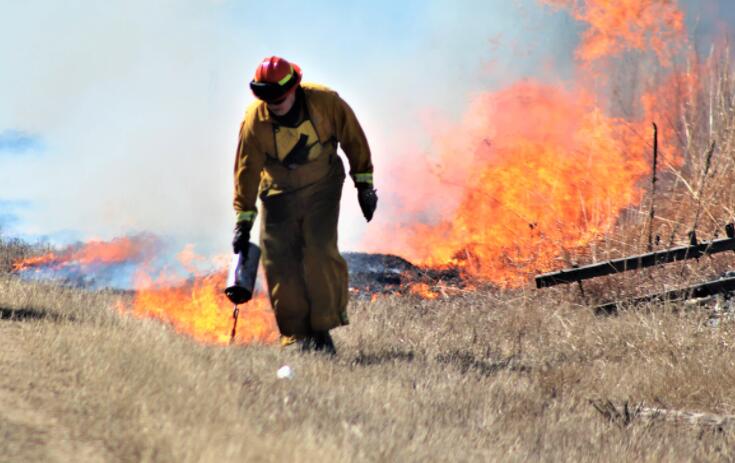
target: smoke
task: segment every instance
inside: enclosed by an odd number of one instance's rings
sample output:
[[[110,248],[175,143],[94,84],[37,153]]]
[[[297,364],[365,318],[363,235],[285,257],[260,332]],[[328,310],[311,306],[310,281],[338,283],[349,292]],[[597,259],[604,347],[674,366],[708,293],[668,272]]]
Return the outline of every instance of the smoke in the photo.
[[[378,187],[393,179],[384,166],[408,144],[424,142],[421,132],[426,107],[449,117],[460,113],[468,93],[508,78],[531,74],[549,50],[543,36],[556,28],[554,22],[535,28],[545,16],[535,11],[530,0],[511,5],[506,2],[410,2],[352,5],[323,1],[306,4],[292,0],[280,3],[278,11],[266,3],[191,0],[153,2],[7,2],[0,20],[0,49],[5,65],[0,77],[0,132],[12,128],[44,138],[42,154],[20,160],[0,158],[0,198],[29,200],[34,206],[20,212],[17,231],[25,236],[59,236],[111,238],[137,232],[151,232],[179,243],[196,243],[198,252],[211,255],[227,251],[234,215],[231,208],[232,166],[238,126],[246,105],[252,100],[246,85],[256,64],[265,56],[278,53],[302,64],[307,79],[335,87],[356,111],[367,131],[375,154]],[[366,228],[358,210],[354,191],[349,180],[346,186],[341,231],[342,246],[355,248]],[[554,21],[567,21],[557,14]]]
[[[713,43],[724,39],[732,42],[734,30],[732,26],[735,22],[735,4],[729,0],[684,0],[682,4],[682,8],[686,14],[688,24],[692,39],[697,51],[703,54],[709,53]]]
[[[106,239],[138,232],[151,232],[177,244],[195,243],[198,252],[210,256],[227,252],[234,215],[231,208],[232,167],[238,124],[251,97],[246,84],[261,57],[277,53],[300,63],[307,79],[333,86],[353,106],[369,137],[375,158],[377,188],[383,193],[378,214],[388,219],[396,197],[389,193],[425,181],[412,174],[418,164],[432,162],[422,156],[428,146],[427,128],[448,127],[462,117],[473,95],[528,77],[561,82],[574,74],[572,51],[582,27],[567,15],[532,0],[454,2],[449,0],[359,3],[287,0],[279,3],[189,0],[106,2],[83,1],[53,2],[33,0],[4,3],[0,24],[0,53],[3,57],[3,71],[0,75],[0,133],[14,129],[44,140],[38,156],[0,157],[0,198],[27,201],[34,206],[17,211],[15,229],[25,236],[62,236]],[[342,247],[356,249],[369,228],[362,220],[350,181],[345,188],[340,234]],[[434,210],[444,210],[458,198],[436,196],[412,200],[431,202]],[[719,14],[735,14],[726,1],[713,2]],[[702,2],[689,1],[689,9],[701,8]],[[700,17],[714,14],[700,9]]]

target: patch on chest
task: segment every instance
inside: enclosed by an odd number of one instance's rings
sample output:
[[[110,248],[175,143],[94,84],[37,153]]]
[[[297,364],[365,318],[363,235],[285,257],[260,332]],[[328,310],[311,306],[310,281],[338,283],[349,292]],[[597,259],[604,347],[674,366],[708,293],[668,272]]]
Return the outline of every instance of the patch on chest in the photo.
[[[278,127],[275,133],[276,151],[278,160],[288,167],[294,167],[316,159],[322,151],[322,146],[319,141],[316,131],[311,121],[307,119],[298,126],[293,128],[289,127]]]

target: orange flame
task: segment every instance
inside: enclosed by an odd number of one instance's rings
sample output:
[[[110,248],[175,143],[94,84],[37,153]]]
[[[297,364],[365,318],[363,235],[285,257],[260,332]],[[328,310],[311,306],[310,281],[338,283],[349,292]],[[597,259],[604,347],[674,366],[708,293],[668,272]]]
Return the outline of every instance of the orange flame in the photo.
[[[12,270],[18,272],[32,268],[41,267],[46,267],[54,265],[58,265],[59,257],[54,253],[47,253],[47,254],[19,260],[13,263]]]
[[[73,246],[58,252],[50,252],[44,255],[31,257],[14,262],[13,271],[22,271],[39,267],[58,269],[68,265],[90,266],[96,264],[115,264],[127,262],[138,262],[146,259],[151,256],[155,247],[156,241],[153,237],[145,235],[117,238],[110,241],[102,241],[94,240],[78,246]]]
[[[673,0],[540,0],[544,3],[569,10],[574,18],[587,24],[589,28],[583,33],[582,41],[576,53],[578,59],[588,63],[602,58],[606,58],[626,50],[653,51],[664,65],[671,62],[671,45],[676,42],[683,43],[685,30],[683,13]]]
[[[560,249],[574,248],[588,242],[611,226],[622,208],[639,200],[642,192],[634,183],[649,167],[634,157],[626,145],[622,121],[607,117],[595,105],[594,98],[584,90],[570,91],[533,82],[524,82],[498,93],[481,95],[467,112],[472,117],[461,127],[478,125],[485,128],[485,135],[461,128],[452,135],[472,148],[473,169],[465,179],[444,179],[445,182],[463,185],[463,196],[451,219],[431,225],[417,224],[390,235],[403,237],[404,241],[392,240],[400,249],[409,250],[409,259],[425,265],[440,266],[449,264],[461,267],[473,275],[509,286],[522,284],[530,273],[553,266]],[[449,163],[457,151],[451,142],[445,142],[445,150],[440,156]]]
[[[153,318],[168,323],[177,331],[191,336],[202,343],[225,344],[229,343],[233,322],[233,306],[223,293],[226,283],[226,272],[220,272],[204,276],[196,276],[192,281],[175,286],[163,285],[142,271],[138,277],[136,294],[131,305],[118,307],[121,311],[142,318]],[[263,343],[274,343],[279,336],[275,321],[267,297],[257,293],[255,298],[241,307],[234,342],[238,344]]]
[[[201,342],[216,344],[226,344],[231,342],[231,334],[233,327],[233,305],[224,294],[227,275],[227,270],[203,274],[197,270],[197,264],[205,263],[206,259],[196,254],[193,244],[188,244],[176,255],[180,263],[193,276],[183,283],[180,278],[164,273],[154,278],[144,269],[139,270],[135,277],[136,292],[130,305],[120,304],[118,308],[121,312],[142,318],[153,318],[169,324],[178,332],[188,335]],[[257,292],[252,300],[240,306],[236,335],[232,342],[237,344],[270,343],[277,341],[280,335],[269,302],[265,295]],[[227,258],[223,256],[213,259],[215,265],[224,267]]]
[[[425,156],[409,161],[411,152],[402,157],[402,166],[410,161],[415,173],[395,179],[394,184],[404,187],[390,198],[403,207],[396,213],[398,225],[389,224],[371,232],[366,244],[374,251],[397,253],[419,264],[435,266],[457,266],[470,275],[508,287],[524,285],[532,274],[560,266],[560,254],[582,248],[611,229],[623,209],[639,203],[645,191],[640,181],[650,170],[649,134],[650,121],[655,117],[668,139],[661,142],[664,165],[676,165],[681,159],[673,143],[669,147],[682,105],[670,102],[678,84],[694,85],[687,73],[670,73],[669,82],[644,82],[642,89],[658,87],[656,91],[631,93],[631,114],[627,119],[610,116],[596,90],[610,84],[596,82],[599,69],[590,70],[589,63],[628,50],[652,51],[659,66],[669,66],[675,53],[683,51],[675,43],[684,43],[684,15],[673,2],[665,0],[541,0],[548,4],[569,9],[576,19],[589,24],[576,55],[583,63],[575,81],[566,86],[552,85],[531,80],[516,83],[500,91],[475,95],[461,122],[433,132],[433,152],[437,167],[429,167]]]
[[[131,304],[119,303],[118,311],[142,318],[153,318],[171,324],[176,331],[187,334],[202,342],[224,344],[229,343],[233,324],[233,306],[223,293],[226,283],[226,271],[202,275],[197,270],[197,264],[206,264],[206,259],[196,254],[193,245],[187,245],[177,256],[182,266],[194,276],[183,283],[177,275],[164,274],[154,279],[145,270],[139,270],[136,274],[134,283],[136,291]],[[58,270],[75,264],[83,268],[94,264],[112,265],[127,262],[140,263],[145,269],[149,264],[149,260],[155,256],[158,240],[150,235],[117,238],[108,242],[92,241],[60,251],[21,260],[14,263],[13,270],[18,271],[39,268]],[[278,340],[278,331],[267,297],[257,293],[254,299],[240,308],[235,343],[242,344],[257,342],[268,343]]]
[[[423,299],[432,300],[439,298],[439,294],[432,289],[428,284],[424,283],[417,283],[410,285],[409,290],[410,294],[417,296]]]

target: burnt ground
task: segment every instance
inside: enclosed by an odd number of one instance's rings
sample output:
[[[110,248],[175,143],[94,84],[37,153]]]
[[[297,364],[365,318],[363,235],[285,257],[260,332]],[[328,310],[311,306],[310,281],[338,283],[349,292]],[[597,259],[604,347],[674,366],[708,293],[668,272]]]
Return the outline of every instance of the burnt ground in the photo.
[[[443,268],[427,268],[417,266],[407,260],[395,255],[349,252],[343,254],[349,268],[349,284],[352,292],[360,296],[368,296],[376,294],[390,294],[403,293],[416,285],[424,285],[428,288],[440,286],[445,289],[450,288],[460,289],[470,284],[468,280],[459,269],[451,267]]]

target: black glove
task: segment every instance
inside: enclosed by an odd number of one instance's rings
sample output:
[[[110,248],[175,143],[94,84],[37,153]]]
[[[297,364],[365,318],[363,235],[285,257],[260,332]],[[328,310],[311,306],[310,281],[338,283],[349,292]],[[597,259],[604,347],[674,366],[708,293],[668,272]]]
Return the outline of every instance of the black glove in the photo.
[[[252,228],[252,221],[241,221],[236,224],[234,231],[234,236],[232,241],[233,251],[236,254],[243,252],[243,253],[247,253],[249,245],[251,226]]]
[[[358,200],[363,214],[367,222],[370,222],[376,209],[378,200],[376,190],[369,184],[357,184],[358,192]]]

